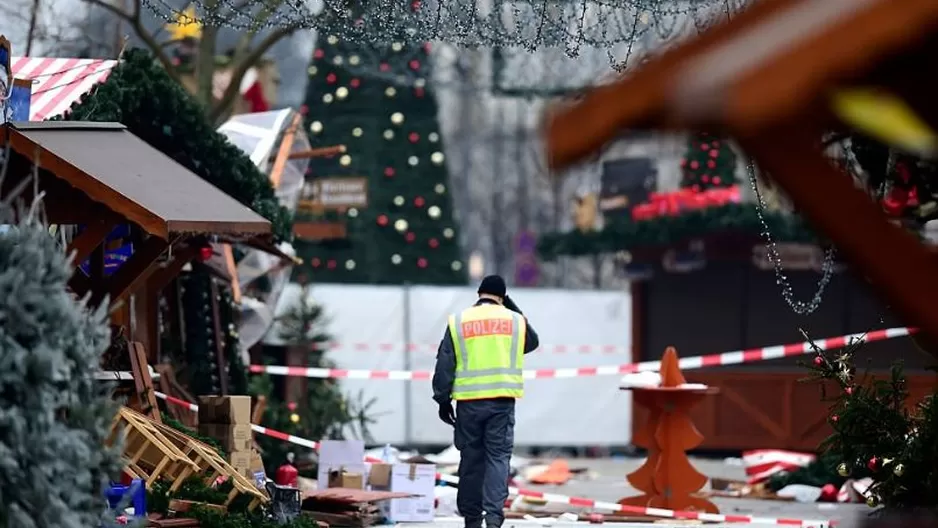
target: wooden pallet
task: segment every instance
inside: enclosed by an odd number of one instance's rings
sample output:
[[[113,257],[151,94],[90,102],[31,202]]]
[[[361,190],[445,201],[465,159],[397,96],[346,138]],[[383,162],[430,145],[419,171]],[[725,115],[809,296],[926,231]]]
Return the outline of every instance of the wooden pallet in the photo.
[[[265,493],[257,488],[255,484],[240,473],[219,455],[215,449],[208,445],[168,426],[157,424],[157,429],[181,452],[192,462],[192,466],[181,469],[178,479],[173,482],[170,491],[174,491],[189,477],[196,474],[202,475],[208,483],[220,477],[225,477],[231,481],[234,486],[225,503],[226,507],[240,494],[247,494],[253,497],[247,509],[252,510],[269,499]]]
[[[148,489],[160,478],[173,482],[186,469],[198,469],[197,465],[192,461],[161,433],[156,423],[141,414],[123,406],[113,420],[107,443],[112,446],[119,436],[123,436],[123,458],[125,465],[125,471],[133,477],[142,479]]]

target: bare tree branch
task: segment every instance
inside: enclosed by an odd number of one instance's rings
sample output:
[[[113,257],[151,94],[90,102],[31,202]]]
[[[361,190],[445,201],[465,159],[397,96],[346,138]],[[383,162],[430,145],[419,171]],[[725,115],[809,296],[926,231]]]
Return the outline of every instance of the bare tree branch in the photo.
[[[170,58],[165,52],[158,41],[146,29],[143,25],[141,17],[141,0],[133,0],[133,4],[132,11],[129,12],[106,2],[106,0],[82,0],[90,5],[96,6],[129,23],[135,34],[144,44],[157,58],[172,79],[181,84],[181,79],[178,71]]]
[[[213,104],[209,113],[209,119],[214,122],[224,116],[240,91],[240,84],[248,70],[257,63],[270,48],[282,39],[290,36],[300,28],[298,24],[277,28],[267,34],[252,50],[239,58],[235,58],[230,81],[221,98]]]

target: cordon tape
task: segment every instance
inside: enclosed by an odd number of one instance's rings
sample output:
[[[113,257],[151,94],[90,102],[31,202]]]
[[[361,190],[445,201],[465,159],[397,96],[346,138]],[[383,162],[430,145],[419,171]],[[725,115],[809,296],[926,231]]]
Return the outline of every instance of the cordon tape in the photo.
[[[249,369],[251,373],[296,377],[344,379],[380,379],[405,381],[430,380],[433,374],[429,371],[380,370],[318,368],[260,365],[251,365]],[[749,349],[700,356],[681,358],[678,364],[683,371],[711,367],[741,364],[775,359],[806,354],[814,350],[811,341]],[[524,379],[550,379],[621,375],[645,371],[659,371],[661,361],[646,361],[636,363],[583,367],[532,369],[524,371]],[[822,350],[830,350],[840,348],[858,340],[873,342],[913,335],[918,329],[905,327],[897,327],[828,338],[813,341],[814,346]]]
[[[564,504],[580,508],[589,508],[608,511],[612,513],[625,513],[660,518],[668,518],[686,520],[698,520],[706,522],[762,524],[767,525],[796,526],[806,528],[828,528],[834,524],[830,521],[759,517],[743,515],[728,515],[689,511],[677,511],[659,508],[646,508],[590,499],[543,492],[523,488],[509,487],[509,494],[540,499],[549,503]],[[319,448],[318,442],[288,434],[258,425],[252,423],[252,430],[260,434],[314,450]],[[194,412],[198,412],[198,405],[170,396],[158,391],[153,391],[156,396],[172,404],[186,408]],[[458,486],[459,477],[437,473],[436,480]],[[365,461],[371,463],[381,463],[381,460],[366,457]]]

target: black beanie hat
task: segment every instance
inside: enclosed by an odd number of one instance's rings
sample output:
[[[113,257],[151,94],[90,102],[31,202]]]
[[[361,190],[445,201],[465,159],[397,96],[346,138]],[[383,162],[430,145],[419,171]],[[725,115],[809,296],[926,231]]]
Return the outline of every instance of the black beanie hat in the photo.
[[[478,290],[478,294],[487,294],[497,296],[502,298],[506,296],[506,284],[503,278],[498,275],[490,275],[483,278]]]

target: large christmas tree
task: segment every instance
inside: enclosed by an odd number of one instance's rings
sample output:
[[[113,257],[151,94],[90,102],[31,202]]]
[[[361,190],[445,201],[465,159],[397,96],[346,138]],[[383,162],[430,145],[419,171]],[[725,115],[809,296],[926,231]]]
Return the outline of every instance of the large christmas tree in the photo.
[[[321,36],[309,71],[307,127],[314,146],[347,145],[347,154],[337,157],[312,160],[307,178],[311,182],[354,177],[367,179],[367,206],[333,210],[301,209],[296,222],[343,223],[347,235],[338,240],[296,240],[297,253],[306,263],[296,271],[319,282],[464,284],[467,278],[458,245],[443,146],[437,119],[437,103],[428,83],[430,76],[429,45],[417,48],[395,43],[380,47],[348,43],[334,36]]]
[[[683,171],[681,187],[703,190],[716,187],[728,187],[737,183],[735,175],[737,160],[736,155],[726,140],[705,132],[693,134],[689,140],[687,153],[680,163]]]

